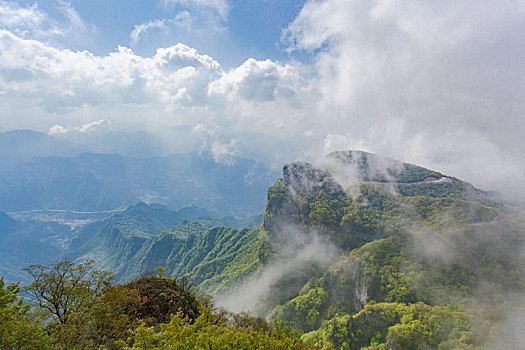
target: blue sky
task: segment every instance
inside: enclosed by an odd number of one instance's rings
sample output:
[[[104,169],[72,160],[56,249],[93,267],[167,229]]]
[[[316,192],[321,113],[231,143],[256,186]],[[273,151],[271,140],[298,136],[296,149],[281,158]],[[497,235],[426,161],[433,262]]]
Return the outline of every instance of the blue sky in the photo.
[[[145,130],[168,141],[182,136],[197,140],[197,151],[210,151],[218,161],[230,156],[244,156],[279,163],[299,159],[316,160],[333,150],[360,149],[426,166],[467,180],[483,188],[525,192],[518,180],[525,178],[525,35],[525,6],[522,0],[450,0],[432,1],[410,0],[298,0],[158,0],[154,1],[48,0],[12,1],[0,0],[0,130],[32,129],[60,136],[118,130]]]
[[[64,47],[76,50],[87,50],[98,55],[104,55],[114,51],[119,46],[133,47],[134,51],[142,55],[152,55],[158,47],[167,47],[181,42],[217,59],[223,66],[230,67],[241,64],[250,57],[258,59],[286,60],[290,56],[280,41],[282,31],[296,18],[305,1],[299,0],[227,1],[204,1],[196,4],[189,1],[167,1],[163,0],[153,1],[140,0],[118,1],[92,0],[78,0],[68,2],[91,29],[90,34],[85,40],[74,40],[61,43]],[[31,1],[18,1],[21,7],[37,4],[38,8],[58,20],[66,19],[61,7],[64,3],[49,1]],[[147,31],[135,43],[129,36],[137,26],[156,22],[162,24]],[[169,21],[186,14],[191,22],[190,26],[178,26]]]

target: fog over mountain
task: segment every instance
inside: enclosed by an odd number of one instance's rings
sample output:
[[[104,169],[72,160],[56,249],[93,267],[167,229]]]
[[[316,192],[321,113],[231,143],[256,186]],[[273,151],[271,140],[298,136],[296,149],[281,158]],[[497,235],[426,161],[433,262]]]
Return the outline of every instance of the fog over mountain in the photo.
[[[0,127],[5,130],[28,129],[59,135],[69,140],[80,140],[103,151],[125,152],[134,146],[119,140],[122,130],[151,133],[155,138],[135,133],[136,144],[144,145],[144,154],[208,150],[217,160],[226,155],[270,160],[279,165],[295,159],[316,160],[333,150],[354,148],[372,151],[458,176],[482,188],[522,195],[525,158],[522,136],[525,132],[524,103],[524,7],[522,1],[442,1],[438,3],[415,1],[358,1],[313,0],[305,2],[287,2],[244,5],[237,1],[159,1],[146,10],[136,1],[121,7],[118,2],[98,10],[98,17],[91,7],[78,1],[49,3],[0,1]],[[128,17],[118,29],[101,22],[105,15],[127,10]],[[102,128],[112,129],[102,136],[85,136]],[[243,27],[247,15],[257,18],[250,27]],[[252,49],[258,42],[268,54]],[[150,18],[138,18],[137,13],[148,13]],[[267,6],[266,12],[248,6]],[[113,148],[106,145],[113,139]]]
[[[525,35],[525,1],[515,0],[424,1],[418,0],[139,0],[93,1],[71,0],[0,0],[0,348],[200,348],[232,344],[244,348],[267,348],[261,336],[289,342],[288,348],[351,349],[516,349],[523,346],[525,311]],[[78,294],[45,299],[46,293],[67,290]],[[33,297],[33,305],[22,306],[21,290]],[[74,309],[60,311],[62,301],[75,303]],[[50,278],[62,268],[69,269],[62,278]],[[182,320],[185,306],[192,316]]]
[[[13,131],[0,134],[0,143],[4,145],[0,158],[4,166],[0,170],[0,210],[15,212],[42,210],[69,211],[108,211],[125,208],[140,201],[165,204],[175,208],[197,205],[218,213],[237,215],[252,215],[260,213],[264,210],[266,188],[278,177],[278,172],[264,164],[252,160],[223,155],[218,158],[208,152],[177,153],[164,156],[152,156],[156,149],[147,149],[140,140],[156,140],[145,133],[125,133],[115,139],[104,135],[105,143],[98,143],[99,147],[121,147],[123,142],[128,144],[126,156],[115,153],[109,154],[84,152],[90,148],[49,135],[30,131]]]

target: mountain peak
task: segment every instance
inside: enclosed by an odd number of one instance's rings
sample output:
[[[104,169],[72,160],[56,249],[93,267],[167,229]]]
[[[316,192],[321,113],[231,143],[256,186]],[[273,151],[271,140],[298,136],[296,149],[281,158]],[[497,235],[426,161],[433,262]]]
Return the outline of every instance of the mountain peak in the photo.
[[[352,177],[354,181],[365,182],[394,183],[416,183],[428,181],[435,181],[446,177],[441,173],[418,166],[382,156],[372,153],[356,150],[346,150],[344,151],[335,151],[326,156],[319,164],[320,167],[327,170],[336,177],[344,174]]]

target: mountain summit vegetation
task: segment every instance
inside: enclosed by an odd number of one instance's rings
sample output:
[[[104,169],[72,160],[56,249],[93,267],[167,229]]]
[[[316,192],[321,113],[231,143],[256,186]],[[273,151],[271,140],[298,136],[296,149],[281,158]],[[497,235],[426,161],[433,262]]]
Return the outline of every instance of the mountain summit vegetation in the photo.
[[[68,260],[49,266],[33,265],[27,268],[34,281],[25,288],[36,304],[46,309],[43,319],[26,304],[20,303],[20,285],[2,285],[4,318],[19,337],[3,337],[4,343],[23,340],[29,330],[41,336],[32,339],[56,346],[154,349],[181,348],[444,349],[515,349],[525,342],[520,326],[525,303],[525,224],[519,211],[465,182],[438,172],[360,151],[333,152],[317,164],[294,162],[284,166],[282,177],[268,189],[264,218],[245,221],[256,224],[252,229],[233,217],[217,217],[202,209],[194,208],[173,211],[161,206],[139,204],[101,223],[89,225],[73,240],[69,253],[77,262]],[[67,317],[68,329],[46,301],[38,302],[39,288],[49,288],[45,278],[63,270],[64,266],[72,269],[74,275],[81,271],[113,271],[120,283],[111,285],[109,275],[98,272],[80,285],[79,297],[89,296],[81,305],[93,305],[88,310],[70,311],[82,317]],[[84,335],[81,339],[65,339],[71,333]],[[145,272],[160,267],[156,275]],[[94,257],[96,262],[83,262]],[[96,280],[98,288],[90,288]]]
[[[270,267],[275,260],[294,262],[306,251],[329,252],[333,258],[329,260],[316,258],[315,254],[298,268],[276,278],[273,285],[288,292],[263,296],[263,310],[304,333],[303,340],[322,349],[340,348],[357,349],[363,348],[416,349],[437,348],[444,349],[493,347],[496,342],[500,348],[515,348],[521,339],[509,336],[515,325],[507,324],[515,309],[522,306],[524,281],[523,246],[525,235],[523,221],[514,210],[467,183],[430,170],[363,152],[348,151],[331,153],[318,167],[305,163],[294,163],[284,166],[283,177],[269,189],[267,207],[259,241],[259,257]]]

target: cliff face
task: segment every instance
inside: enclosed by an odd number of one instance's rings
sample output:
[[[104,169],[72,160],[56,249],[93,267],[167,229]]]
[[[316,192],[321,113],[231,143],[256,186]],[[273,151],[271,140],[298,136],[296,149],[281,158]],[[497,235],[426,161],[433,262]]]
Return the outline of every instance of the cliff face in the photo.
[[[293,290],[286,296],[267,301],[274,309],[269,313],[304,332],[311,332],[319,339],[338,326],[354,328],[368,304],[383,303],[373,309],[375,319],[387,314],[388,303],[439,305],[464,305],[476,302],[483,304],[499,293],[516,292],[516,285],[508,277],[524,269],[514,263],[523,260],[519,254],[525,235],[523,225],[507,214],[505,205],[467,183],[431,170],[362,152],[345,151],[333,153],[317,165],[301,162],[284,165],[282,178],[269,188],[264,222],[259,239],[259,258],[262,263],[271,265],[273,261],[281,259],[292,261],[305,250],[315,250],[322,244],[332,255],[328,261],[314,258],[296,271],[288,272],[276,284],[279,288]],[[378,342],[386,341],[387,330],[402,319],[391,314],[375,326],[368,324],[367,332],[382,334]],[[331,340],[324,339],[319,345],[339,347],[337,336]],[[334,326],[342,315],[349,315],[345,325]],[[439,312],[423,305],[420,310],[428,313]],[[324,328],[324,322],[329,320],[334,328]],[[494,287],[488,291],[481,287],[487,283]],[[370,344],[371,339],[360,339],[361,344]]]
[[[407,221],[423,220],[430,221],[440,219],[441,214],[447,210],[458,219],[466,222],[489,221],[498,215],[502,205],[469,184],[431,170],[389,159],[381,158],[369,153],[355,151],[333,152],[317,166],[302,162],[291,163],[284,166],[283,175],[268,191],[268,198],[263,227],[278,243],[282,243],[279,239],[290,225],[300,226],[303,231],[308,232],[314,231],[342,246],[344,250],[352,249],[394,232]]]
[[[358,348],[381,344],[391,348],[405,348],[407,337],[418,339],[419,348],[438,348],[442,343],[453,349],[487,341],[474,331],[479,328],[485,333],[495,332],[491,322],[481,322],[494,314],[502,314],[519,301],[493,303],[504,296],[523,295],[525,231],[523,221],[509,214],[505,205],[467,183],[427,169],[362,152],[347,151],[334,153],[317,165],[301,162],[285,165],[282,176],[269,190],[263,225],[249,230],[215,226],[231,224],[196,213],[191,219],[183,220],[191,212],[168,213],[162,207],[136,206],[108,221],[94,240],[83,242],[85,249],[111,263],[120,278],[126,279],[164,265],[167,273],[175,277],[186,275],[199,285],[201,290],[223,297],[228,308],[240,303],[265,317],[275,316],[302,332],[320,348]]]

